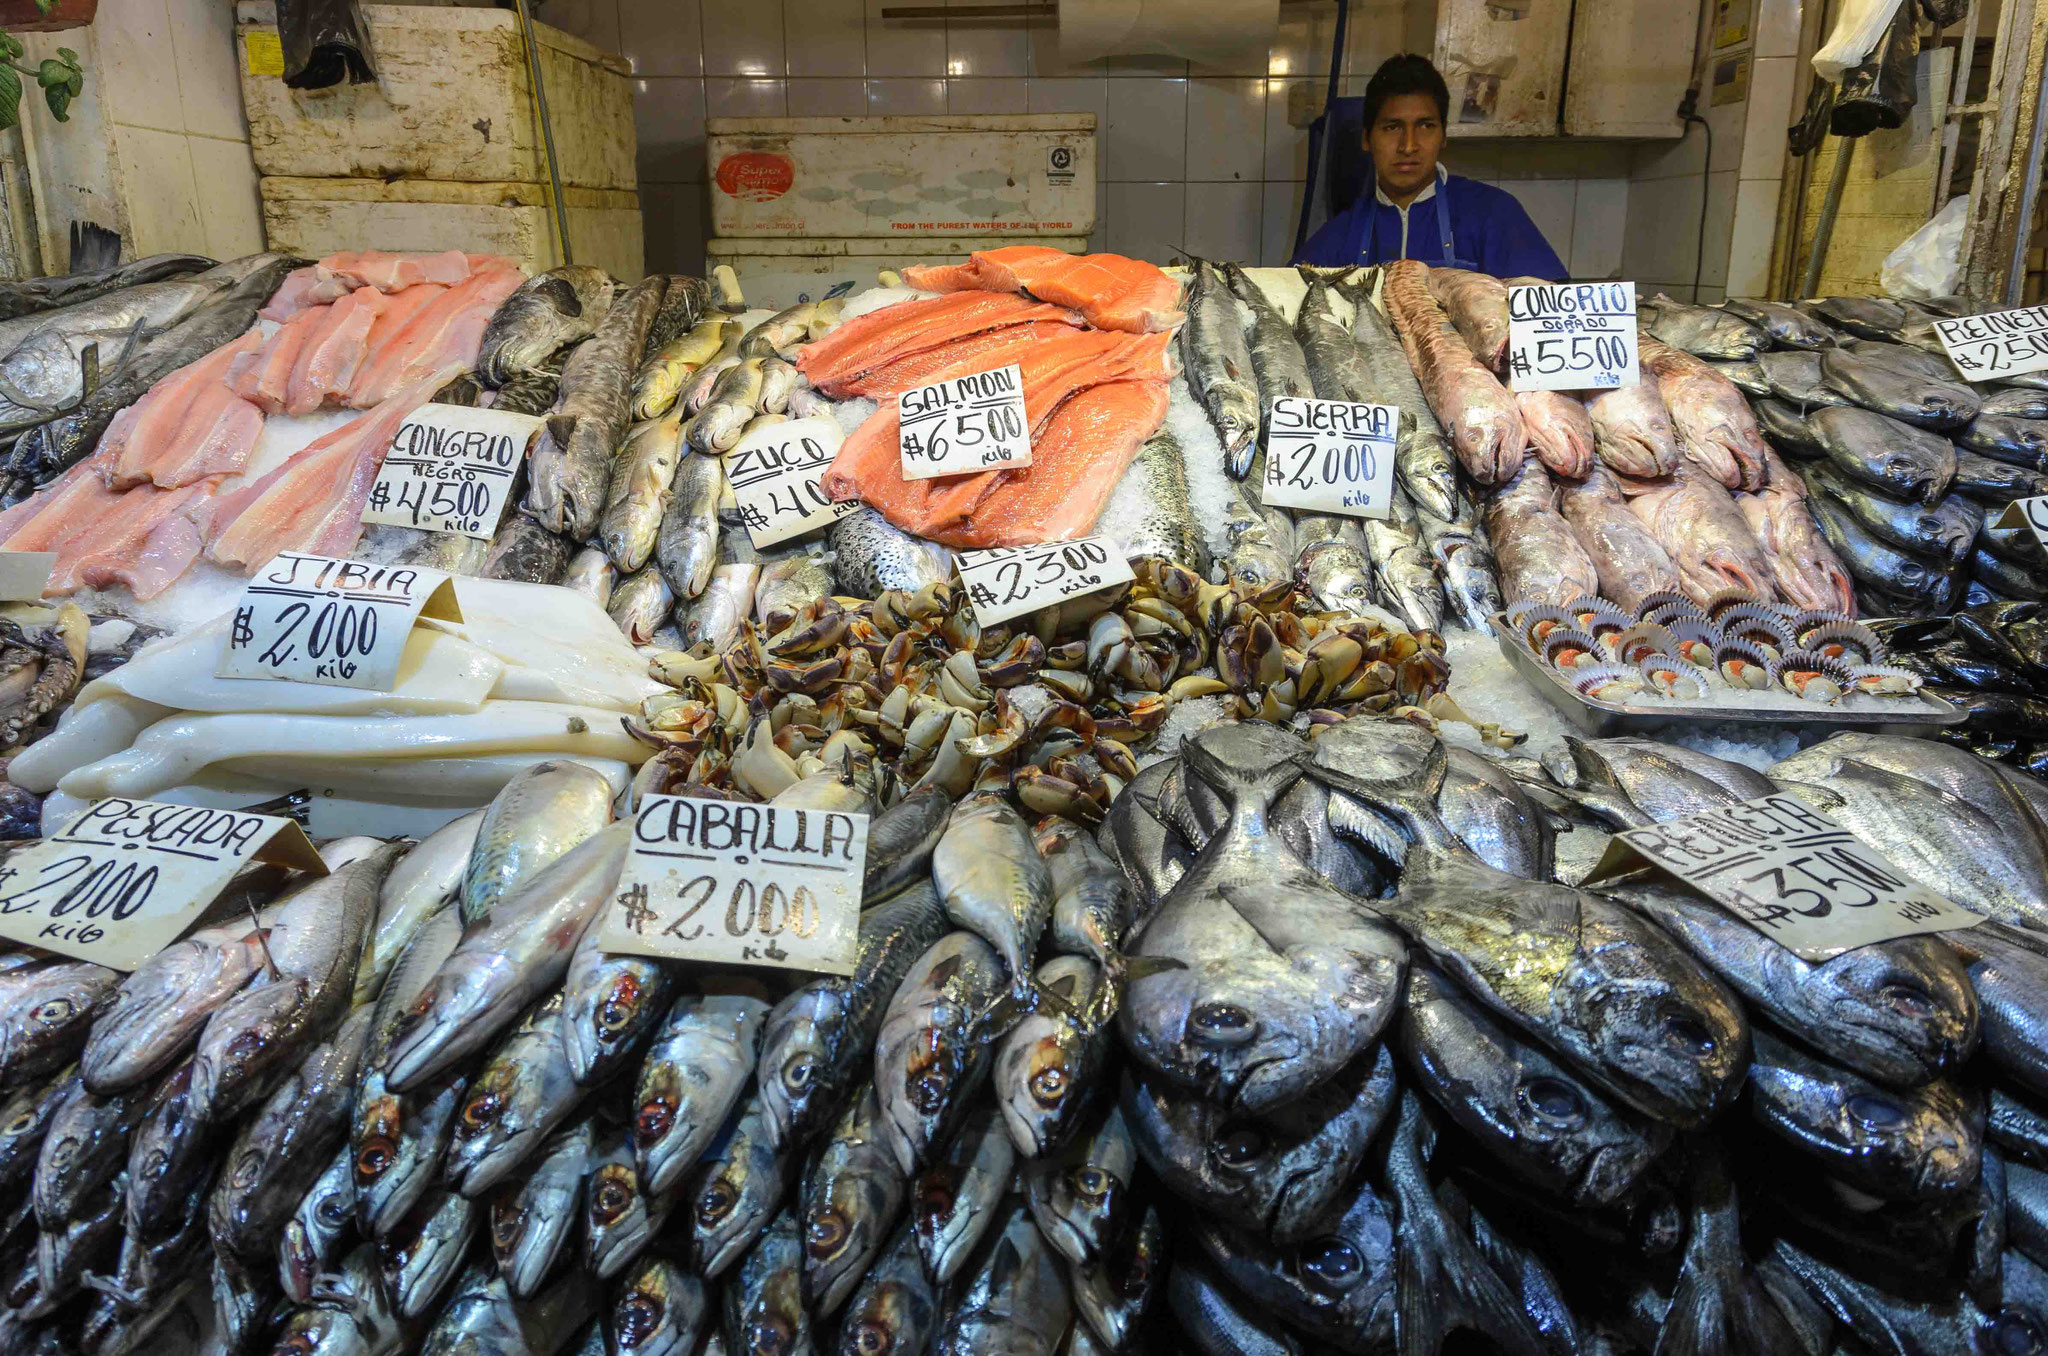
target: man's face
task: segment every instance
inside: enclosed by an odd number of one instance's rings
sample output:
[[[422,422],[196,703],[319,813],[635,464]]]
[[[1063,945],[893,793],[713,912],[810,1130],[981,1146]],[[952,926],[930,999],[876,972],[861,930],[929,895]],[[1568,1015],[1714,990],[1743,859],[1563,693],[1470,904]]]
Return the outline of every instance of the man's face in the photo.
[[[1445,129],[1435,100],[1426,94],[1403,94],[1385,99],[1374,122],[1366,130],[1366,147],[1371,156],[1380,185],[1396,201],[1406,201],[1431,183],[1445,140]]]

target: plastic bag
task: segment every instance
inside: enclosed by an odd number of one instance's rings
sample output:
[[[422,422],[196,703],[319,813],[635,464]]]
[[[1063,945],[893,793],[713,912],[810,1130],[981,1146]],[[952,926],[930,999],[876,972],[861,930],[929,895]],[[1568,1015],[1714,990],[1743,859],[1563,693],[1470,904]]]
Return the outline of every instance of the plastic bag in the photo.
[[[1961,270],[1961,246],[1967,219],[1969,198],[1965,195],[1952,198],[1934,217],[1891,251],[1882,262],[1879,279],[1885,292],[1895,298],[1920,301],[1954,294]]]
[[[1870,55],[1884,35],[1903,0],[1844,0],[1841,10],[1825,44],[1812,57],[1813,68],[1821,78],[1832,83],[1839,83],[1844,73],[1862,64]]]
[[[1842,78],[1830,118],[1830,128],[1838,137],[1862,136],[1879,129],[1902,128],[1916,103],[1914,83],[1915,61],[1919,48],[1914,6],[1903,4],[1882,42],[1869,58]]]

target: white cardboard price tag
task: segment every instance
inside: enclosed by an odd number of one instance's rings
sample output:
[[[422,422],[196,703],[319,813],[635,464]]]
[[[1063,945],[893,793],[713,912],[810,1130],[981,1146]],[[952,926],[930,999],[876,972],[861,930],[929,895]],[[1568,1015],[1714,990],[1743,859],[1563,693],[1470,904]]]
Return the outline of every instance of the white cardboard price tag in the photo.
[[[749,964],[842,975],[853,973],[863,888],[868,815],[650,794],[637,806],[630,848],[613,905],[604,914],[600,941],[605,950],[726,964]]]
[[[1969,381],[1984,381],[2048,368],[2048,306],[2038,306],[1949,319],[1936,319],[1932,326],[1958,372]]]
[[[448,574],[423,567],[379,565],[283,551],[255,573],[238,598],[215,676],[223,678],[274,679],[387,691],[394,684],[407,637],[420,616],[458,622],[462,619]]]
[[[327,868],[294,820],[238,811],[117,798],[98,801],[49,838],[13,854],[0,868],[0,936],[121,970],[132,970],[181,935],[244,864],[255,858],[324,875]]]
[[[962,586],[966,590],[978,625],[990,626],[1051,606],[1069,598],[1134,580],[1123,546],[1110,537],[1094,536],[1033,546],[960,552],[956,557]]]
[[[543,419],[507,411],[428,403],[405,418],[385,456],[368,497],[362,521],[489,539],[495,534],[521,461]]]
[[[2015,528],[2025,524],[2030,529],[2044,549],[2048,551],[2048,496],[2043,496],[2011,501],[1992,526],[2003,529]]]
[[[1508,386],[1514,391],[1608,389],[1639,384],[1638,335],[1634,284],[1627,282],[1512,286],[1509,290]]]
[[[1399,411],[1393,406],[1281,396],[1268,411],[1266,470],[1261,492],[1263,504],[1362,517],[1384,518],[1390,515]]]
[[[836,421],[826,414],[771,425],[749,435],[723,457],[723,465],[741,517],[754,548],[763,549],[831,523],[861,507],[857,501],[832,502],[825,494],[820,483],[845,437]]]
[[[1824,960],[1856,948],[1902,936],[1961,929],[1982,919],[1917,884],[1857,835],[1792,795],[1779,793],[1618,834],[1588,880],[1597,880],[1646,861],[1722,905],[1740,919],[1807,960]]]
[[[0,552],[0,602],[39,602],[48,583],[57,556],[55,552]]]
[[[1021,367],[1015,364],[906,390],[899,399],[900,446],[904,479],[922,479],[1031,465],[1030,427],[1023,403]]]

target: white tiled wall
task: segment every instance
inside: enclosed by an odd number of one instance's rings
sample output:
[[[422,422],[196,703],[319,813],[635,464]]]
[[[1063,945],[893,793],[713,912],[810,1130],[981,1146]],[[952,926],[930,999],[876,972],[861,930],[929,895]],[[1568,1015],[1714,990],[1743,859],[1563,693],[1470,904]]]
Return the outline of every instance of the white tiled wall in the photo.
[[[101,0],[91,28],[26,36],[31,61],[67,45],[78,52],[86,73],[86,95],[72,107],[70,121],[56,124],[36,92],[27,93],[21,104],[37,146],[39,223],[47,267],[62,271],[69,221],[78,217],[122,231],[129,255],[191,250],[226,258],[257,251],[264,246],[256,177],[242,109],[232,6],[227,0]]]
[[[1049,21],[1005,19],[883,20],[883,0],[540,0],[538,18],[623,52],[634,63],[636,117],[649,269],[700,268],[706,229],[704,122],[706,116],[1092,112],[1099,118],[1101,180],[1093,246],[1167,261],[1175,248],[1219,257],[1283,264],[1291,251],[1307,161],[1307,123],[1323,100],[1334,27],[1335,6],[1283,4],[1280,26],[1264,60],[1224,69],[1150,58],[1071,68],[1060,60],[1056,27]],[[1601,143],[1502,148],[1461,141],[1449,158],[1454,168],[1514,192],[1578,276],[1619,276],[1630,186],[1627,148]],[[1354,0],[1341,89],[1355,95],[1384,56],[1430,43],[1433,6],[1426,0]]]
[[[1695,124],[1680,143],[1637,149],[1630,181],[1621,273],[1645,289],[1661,290],[1678,299],[1693,300],[1696,268],[1699,300],[1714,302],[1731,295],[1761,295],[1767,293],[1780,187],[1786,161],[1786,130],[1792,121],[1802,0],[1753,0],[1753,35],[1747,43],[1714,55],[1719,59],[1750,54],[1749,86],[1746,101],[1712,108],[1709,89],[1702,92],[1701,105],[1711,131],[1712,159],[1707,161],[1707,135]],[[1705,190],[1704,250],[1701,246],[1702,167]]]

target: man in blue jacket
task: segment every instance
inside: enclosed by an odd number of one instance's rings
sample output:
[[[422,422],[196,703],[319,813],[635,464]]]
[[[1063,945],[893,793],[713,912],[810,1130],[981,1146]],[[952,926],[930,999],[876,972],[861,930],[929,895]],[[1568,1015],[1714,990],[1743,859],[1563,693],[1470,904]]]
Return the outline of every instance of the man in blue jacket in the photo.
[[[1405,258],[1483,272],[1500,277],[1528,276],[1554,281],[1567,278],[1567,270],[1514,196],[1498,188],[1448,173],[1438,161],[1445,145],[1449,98],[1445,81],[1426,57],[1404,53],[1388,58],[1373,75],[1364,94],[1364,144],[1372,162],[1375,181],[1370,192],[1325,223],[1307,242],[1294,262],[1332,267],[1381,263]]]

